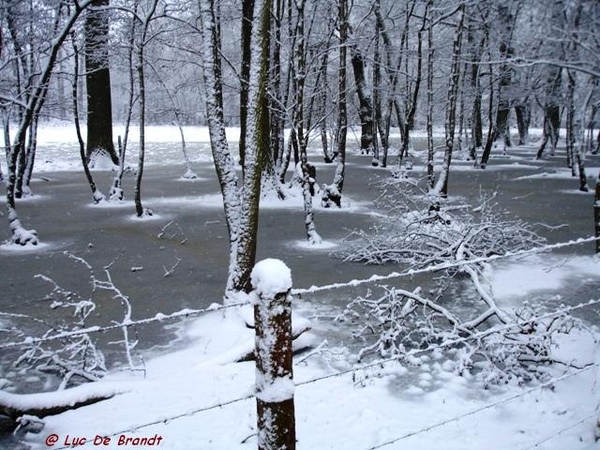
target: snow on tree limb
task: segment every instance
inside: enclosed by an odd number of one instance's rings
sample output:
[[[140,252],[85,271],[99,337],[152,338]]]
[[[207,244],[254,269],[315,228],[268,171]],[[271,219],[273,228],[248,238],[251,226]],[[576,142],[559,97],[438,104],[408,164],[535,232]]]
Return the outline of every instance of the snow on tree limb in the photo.
[[[0,390],[0,413],[5,415],[16,421],[20,416],[27,415],[35,416],[41,418],[102,401],[126,392],[130,389],[126,384],[116,383],[89,383],[65,390],[31,394],[15,394]]]

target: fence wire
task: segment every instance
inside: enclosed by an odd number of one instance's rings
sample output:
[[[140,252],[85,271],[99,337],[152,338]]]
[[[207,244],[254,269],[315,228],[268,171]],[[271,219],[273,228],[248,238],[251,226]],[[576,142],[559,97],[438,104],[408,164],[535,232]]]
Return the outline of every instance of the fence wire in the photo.
[[[555,383],[565,380],[597,367],[599,365],[594,363],[547,381],[536,386],[461,414],[411,432],[369,448],[366,450],[375,450],[432,430],[448,424],[479,413],[499,405],[504,404],[551,386]],[[413,356],[452,346],[465,341],[480,339],[491,334],[518,326],[520,324],[512,324],[481,332],[464,338],[456,339],[422,349],[415,349],[399,356],[377,361],[297,383],[295,387],[301,387],[325,380],[346,375],[399,360],[407,356]],[[255,398],[255,394],[249,394],[244,396],[193,409],[167,417],[161,417],[149,422],[133,426],[106,436],[111,437],[126,433],[132,433],[154,425],[165,424],[175,420],[187,417],[191,417],[199,413],[222,408],[237,403]],[[583,303],[570,307],[563,308],[541,316],[543,318],[550,318],[571,311],[595,305],[600,304],[600,299]],[[593,414],[567,427],[524,450],[529,450],[542,444],[585,421],[591,419]],[[71,447],[61,447],[56,450],[66,449]]]
[[[403,272],[395,272],[385,275],[374,275],[366,279],[351,280],[346,282],[320,286],[312,286],[308,288],[292,289],[290,294],[298,295],[355,286],[425,273],[435,272],[441,270],[462,267],[469,264],[490,262],[511,257],[522,257],[543,252],[596,241],[600,238],[594,237],[588,237],[569,241],[537,247],[532,249],[515,252],[508,252],[504,254],[439,264],[420,269],[410,269]],[[75,330],[67,331],[43,337],[28,337],[20,341],[0,344],[0,349],[14,348],[86,334],[100,332],[104,332],[138,325],[142,325],[185,317],[192,317],[211,312],[243,306],[250,305],[250,301],[223,305],[214,304],[207,308],[201,309],[185,309],[169,314],[158,313],[154,317],[130,321],[125,321],[105,326],[93,326]],[[23,315],[4,313],[0,312],[0,316],[25,318],[49,325],[33,317]]]
[[[530,450],[538,447],[546,442],[550,441],[564,433],[592,419],[597,420],[598,418],[598,413],[597,408],[593,413],[586,416],[574,423],[573,423],[566,427],[562,428],[555,433],[546,437],[532,445],[521,449],[522,450]]]
[[[473,409],[467,412],[414,431],[410,432],[398,437],[369,448],[366,450],[374,450],[379,449],[416,435],[424,433],[448,424],[479,413],[497,406],[503,404],[510,402],[535,392],[552,386],[556,383],[568,379],[599,365],[593,363],[592,365],[550,380],[540,385],[526,390],[517,394],[512,395],[481,407]]]
[[[25,346],[29,346],[44,342],[58,340],[81,335],[99,332],[103,332],[135,326],[170,320],[197,316],[203,314],[247,305],[251,302],[242,302],[224,305],[219,305],[215,304],[203,309],[185,309],[169,314],[158,313],[153,317],[133,321],[131,320],[104,326],[93,326],[80,329],[62,332],[42,337],[27,337],[20,341],[1,344],[0,349],[4,349]],[[32,317],[19,314],[18,315],[0,312],[0,316],[24,318],[31,319],[47,324]]]
[[[507,252],[503,254],[475,258],[466,260],[443,263],[433,265],[420,269],[411,269],[401,272],[392,272],[386,275],[374,275],[365,279],[357,279],[346,282],[332,284],[320,286],[312,286],[308,288],[304,288],[292,289],[292,294],[297,295],[320,292],[330,290],[348,287],[354,287],[366,284],[404,277],[408,277],[420,274],[429,273],[452,268],[457,268],[476,263],[486,263],[513,257],[522,257],[536,254],[544,252],[597,241],[600,237],[587,237],[554,244],[550,244],[533,248],[533,249],[511,252]]]
[[[367,279],[353,280],[343,283],[337,283],[321,286],[314,286],[304,289],[293,289],[292,294],[297,295],[355,286],[452,268],[456,268],[475,263],[484,263],[512,257],[521,257],[562,248],[596,241],[600,238],[590,237],[537,247],[533,249],[473,259],[439,264],[420,269],[401,272],[393,272],[386,275],[373,275]],[[250,301],[224,305],[215,305],[202,309],[185,309],[169,314],[158,313],[153,317],[132,321],[126,321],[102,327],[96,326],[65,332],[39,338],[29,337],[17,342],[1,344],[0,349],[19,347],[90,333],[102,332],[186,317],[193,317],[206,313],[249,305]],[[453,417],[405,434],[369,448],[368,450],[376,450],[416,435],[421,434],[492,408],[512,401],[582,373],[599,365],[594,363],[577,370],[552,379],[539,385]],[[528,321],[523,321],[491,329],[464,337],[451,340],[422,349],[414,349],[403,355],[377,361],[297,383],[299,387],[375,367],[404,358],[452,346],[471,340],[477,340],[498,332],[521,326]],[[249,394],[244,396],[191,410],[168,417],[162,417],[147,423],[136,425],[106,436],[110,437],[129,432],[134,432],[154,425],[165,424],[184,417],[191,417],[199,413],[227,406],[254,398],[255,394]],[[540,316],[536,319],[549,318],[579,309],[596,305],[600,303],[599,299],[560,309]],[[596,416],[596,412],[532,445],[522,450],[529,450],[542,444]],[[22,316],[0,313],[5,316]],[[66,449],[71,447],[60,447],[56,450]]]

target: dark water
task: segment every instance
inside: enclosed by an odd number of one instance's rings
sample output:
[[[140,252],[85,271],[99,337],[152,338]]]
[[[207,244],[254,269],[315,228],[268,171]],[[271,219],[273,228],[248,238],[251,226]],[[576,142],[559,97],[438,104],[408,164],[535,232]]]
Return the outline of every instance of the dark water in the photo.
[[[134,320],[153,316],[158,312],[169,313],[185,308],[203,308],[220,301],[226,278],[228,259],[227,233],[221,208],[203,205],[194,199],[219,192],[213,169],[208,163],[193,168],[203,178],[198,181],[178,180],[183,171],[180,167],[149,168],[144,175],[143,197],[156,214],[153,220],[141,221],[134,219],[133,203],[115,208],[90,207],[90,193],[82,173],[60,172],[46,174],[32,186],[37,197],[19,203],[18,209],[24,224],[37,230],[46,247],[38,251],[25,253],[0,250],[0,311],[35,316],[54,324],[61,316],[60,311],[51,310],[44,298],[51,290],[51,285],[33,277],[42,273],[63,287],[86,296],[90,295],[90,273],[84,266],[64,255],[65,250],[84,259],[93,267],[98,278],[106,277],[103,267],[112,263],[110,270],[113,282],[131,302]],[[481,194],[497,191],[497,202],[510,215],[531,223],[541,223],[558,228],[553,231],[540,225],[539,230],[551,243],[593,235],[592,204],[594,196],[576,193],[577,179],[518,179],[523,176],[554,170],[563,166],[562,156],[540,162],[533,161],[534,148],[512,152],[512,158],[493,158],[488,170],[457,170],[450,175],[450,194],[476,204]],[[305,250],[293,244],[304,239],[304,226],[302,209],[262,209],[260,218],[258,258],[273,257],[283,259],[292,270],[294,287],[299,288],[363,278],[396,270],[393,266],[368,266],[356,263],[345,263],[329,250]],[[371,156],[350,155],[345,192],[356,202],[364,202],[359,212],[316,212],[316,226],[323,239],[339,242],[353,229],[368,229],[377,221],[368,213],[376,210],[373,200],[379,194],[370,182],[388,173],[383,170],[370,168]],[[312,307],[325,323],[354,296],[364,294],[369,286],[303,296],[304,308],[309,314]],[[155,324],[134,329],[142,353],[156,353],[177,337],[177,327]],[[88,325],[105,324],[123,319],[123,305],[107,292],[95,294],[97,308],[88,320]],[[561,302],[572,303],[598,297],[600,276],[589,280],[575,280],[565,288]],[[123,362],[121,347],[107,343],[121,339],[117,331],[98,336],[98,345],[105,349],[112,365]],[[23,380],[17,372],[3,363],[0,374],[18,385],[21,391],[37,390],[44,381]],[[334,167],[317,164],[318,183],[331,182]],[[27,320],[11,320],[11,324],[32,333],[46,331]],[[594,245],[586,244],[562,250],[563,254],[590,255]],[[109,186],[111,174],[98,172],[96,176],[99,186]],[[600,324],[597,311],[580,313],[592,323]],[[405,281],[409,287],[427,282],[426,277]],[[8,226],[0,227],[0,242],[9,238]],[[125,179],[126,194],[131,197],[133,178]],[[587,165],[599,167],[599,157],[590,157]],[[172,275],[165,277],[165,271],[178,264]],[[457,161],[457,166],[471,166],[470,162]],[[172,221],[163,236],[159,236],[163,227]],[[456,285],[458,296],[463,287]],[[350,339],[338,334],[340,340]]]

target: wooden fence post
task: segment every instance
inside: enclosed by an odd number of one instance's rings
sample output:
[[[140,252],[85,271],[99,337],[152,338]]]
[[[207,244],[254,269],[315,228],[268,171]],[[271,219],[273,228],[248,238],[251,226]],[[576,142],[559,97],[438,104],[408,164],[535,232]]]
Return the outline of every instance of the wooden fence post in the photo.
[[[292,285],[290,269],[280,260],[266,259],[256,264],[251,275],[251,279],[255,297],[254,313],[256,338],[255,343],[256,367],[257,431],[258,432],[258,450],[295,450],[296,435],[295,430],[294,391],[292,349],[291,300],[290,292]]]

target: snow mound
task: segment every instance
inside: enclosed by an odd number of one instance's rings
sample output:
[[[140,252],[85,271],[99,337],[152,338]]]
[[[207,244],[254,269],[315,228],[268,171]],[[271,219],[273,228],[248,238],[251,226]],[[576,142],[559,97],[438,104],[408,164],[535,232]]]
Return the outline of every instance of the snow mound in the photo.
[[[277,259],[269,258],[263,260],[256,264],[251,273],[251,281],[252,285],[258,294],[266,298],[273,298],[277,293],[287,292],[292,286],[292,282],[291,271],[284,262]]]

